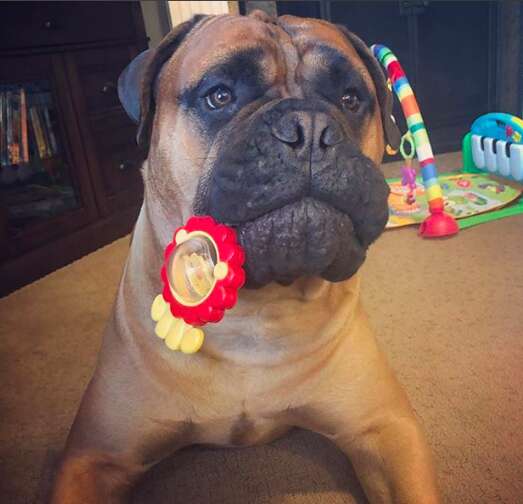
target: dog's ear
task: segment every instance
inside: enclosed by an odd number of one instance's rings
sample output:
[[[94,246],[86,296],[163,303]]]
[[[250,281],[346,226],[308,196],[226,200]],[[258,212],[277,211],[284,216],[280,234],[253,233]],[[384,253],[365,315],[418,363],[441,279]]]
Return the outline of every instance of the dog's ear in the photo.
[[[150,49],[142,52],[131,61],[122,72],[119,77],[117,87],[119,99],[128,116],[137,124],[140,122],[140,86],[143,75],[143,72],[148,60],[154,50]]]
[[[131,119],[138,124],[137,143],[147,151],[149,144],[151,130],[155,109],[155,87],[157,78],[165,62],[174,54],[185,38],[198,23],[208,16],[196,15],[189,20],[176,26],[160,43],[157,48],[147,50],[141,53],[132,60],[119,76],[118,83],[118,96],[125,110]]]
[[[361,39],[341,25],[336,25],[348,39],[367,68],[373,80],[376,89],[377,97],[381,111],[382,122],[384,131],[385,141],[396,151],[399,147],[401,139],[401,134],[392,116],[393,100],[393,95],[388,86],[382,69],[379,63],[365,43]]]

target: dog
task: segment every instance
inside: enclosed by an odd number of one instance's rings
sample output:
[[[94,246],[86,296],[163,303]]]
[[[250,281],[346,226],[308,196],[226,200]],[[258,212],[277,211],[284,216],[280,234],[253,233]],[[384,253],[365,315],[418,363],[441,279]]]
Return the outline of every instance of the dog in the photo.
[[[386,143],[397,147],[400,135],[391,116],[392,98],[380,67],[364,43],[347,29],[324,21],[288,16],[273,18],[259,11],[249,16],[198,16],[176,27],[157,48],[135,58],[119,79],[119,96],[128,114],[138,122],[137,142],[148,152],[143,170],[144,200],[133,234],[131,246],[97,364],[68,437],[52,495],[52,503],[124,503],[133,485],[149,468],[177,450],[192,444],[243,446],[271,442],[295,426],[319,432],[334,442],[350,459],[370,503],[433,504],[440,502],[430,450],[407,398],[373,337],[359,299],[359,270],[370,244],[380,235],[386,225],[388,188],[379,167]],[[238,303],[220,323],[206,326],[206,340],[199,353],[191,355],[170,351],[155,334],[150,314],[151,301],[161,289],[160,271],[163,251],[176,228],[194,215],[209,215],[235,229],[246,254],[246,286],[240,291]]]

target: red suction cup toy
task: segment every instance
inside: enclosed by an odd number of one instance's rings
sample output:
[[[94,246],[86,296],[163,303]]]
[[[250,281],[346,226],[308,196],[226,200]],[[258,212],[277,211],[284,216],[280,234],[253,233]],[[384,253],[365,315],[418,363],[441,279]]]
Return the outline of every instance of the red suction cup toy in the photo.
[[[449,215],[443,212],[433,211],[433,213],[424,220],[420,226],[419,231],[420,236],[427,238],[433,238],[451,236],[457,234],[459,231],[459,227],[456,220]]]

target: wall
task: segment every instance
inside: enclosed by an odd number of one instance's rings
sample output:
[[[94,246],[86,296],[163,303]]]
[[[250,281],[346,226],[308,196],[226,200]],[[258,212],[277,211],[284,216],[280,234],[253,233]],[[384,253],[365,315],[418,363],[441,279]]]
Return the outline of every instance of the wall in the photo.
[[[521,113],[521,85],[520,66],[522,52],[520,44],[521,24],[520,12],[521,8],[521,2],[512,0],[509,1],[505,0],[498,3],[498,20],[497,29],[498,33],[497,76],[496,88],[497,96],[497,111],[520,115]]]
[[[147,35],[150,39],[149,43],[149,47],[156,47],[162,39],[172,27],[177,25],[197,14],[209,14],[213,15],[226,14],[239,14],[238,1],[140,1]]]
[[[234,7],[229,4],[234,4],[237,2],[219,1],[168,1],[168,7],[172,26],[175,26],[180,23],[189,19],[196,14],[211,14],[216,15],[229,13]]]
[[[140,1],[147,36],[149,37],[149,47],[156,47],[170,29],[169,19],[166,7],[166,2],[148,1]]]
[[[245,5],[245,14],[249,14],[251,12],[255,10],[261,10],[272,16],[277,17],[277,1],[261,1],[249,0],[242,3]]]

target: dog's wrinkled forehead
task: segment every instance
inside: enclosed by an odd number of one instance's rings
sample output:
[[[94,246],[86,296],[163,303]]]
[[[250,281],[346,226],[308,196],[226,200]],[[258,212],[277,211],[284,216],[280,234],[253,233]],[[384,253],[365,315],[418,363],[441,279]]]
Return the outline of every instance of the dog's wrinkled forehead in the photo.
[[[321,71],[328,72],[334,61],[344,61],[346,68],[357,71],[371,92],[375,92],[372,79],[356,51],[341,31],[335,26],[319,20],[283,16],[277,19],[258,17],[216,16],[205,20],[190,34],[176,53],[165,63],[157,82],[159,95],[193,89],[211,76],[213,72],[233,79],[241,74],[256,73],[259,80],[263,80],[266,86],[276,86],[281,97],[292,96],[301,98],[301,84],[305,81],[312,79]]]
[[[210,90],[213,84],[233,87],[239,82],[243,90],[249,89],[237,103],[237,107],[256,102],[257,97],[272,100],[289,98],[334,97],[342,88],[359,91],[368,105],[367,121],[372,116],[378,129],[382,127],[383,137],[393,148],[399,145],[400,135],[391,117],[392,107],[392,96],[386,85],[382,69],[363,41],[343,27],[319,20],[286,16],[271,18],[261,14],[250,16],[197,16],[175,27],[154,50],[149,50],[135,58],[121,74],[118,84],[119,97],[129,116],[139,124],[137,136],[138,143],[148,150],[158,105],[174,119],[183,96],[187,97],[185,110],[194,110],[194,104]]]
[[[238,55],[251,54],[256,61],[258,67],[265,72],[268,78],[273,77],[276,69],[271,57],[277,53],[277,42],[271,38],[271,29],[264,23],[258,20],[247,17],[217,16],[204,20],[198,28],[192,31],[184,43],[171,59],[167,62],[162,72],[162,80],[174,82],[183,89],[195,86],[210,73],[212,69],[222,68],[230,73],[234,70],[234,62],[243,63]],[[247,68],[236,68],[239,73]]]

